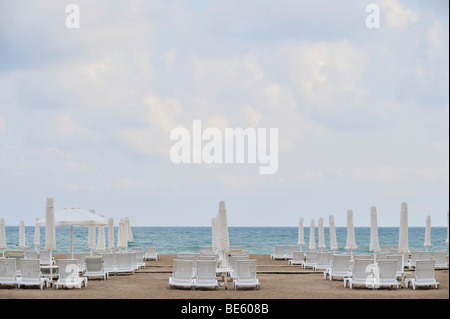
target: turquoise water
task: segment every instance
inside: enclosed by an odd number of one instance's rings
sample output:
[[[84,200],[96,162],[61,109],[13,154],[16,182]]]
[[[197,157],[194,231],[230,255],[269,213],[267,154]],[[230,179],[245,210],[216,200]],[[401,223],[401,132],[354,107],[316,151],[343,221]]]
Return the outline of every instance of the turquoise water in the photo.
[[[129,243],[128,247],[156,247],[159,254],[172,254],[194,252],[199,252],[202,246],[211,246],[211,227],[132,227],[134,241]],[[252,254],[270,254],[274,252],[275,245],[297,245],[298,229],[294,227],[229,227],[230,246],[241,245]],[[69,253],[71,245],[70,234],[70,227],[56,227],[56,240],[57,248],[54,253]],[[445,241],[447,237],[447,227],[433,227],[431,233],[431,251],[440,250],[448,250]],[[370,227],[355,227],[355,237],[358,248],[356,253],[368,253],[370,241]],[[409,227],[409,250],[423,250],[425,227]],[[74,252],[88,251],[87,243],[88,227],[74,227]],[[379,238],[380,244],[398,244],[399,229],[395,227],[379,227]],[[6,233],[8,249],[17,249],[19,230],[19,226],[6,226]],[[344,252],[347,234],[346,227],[337,227],[336,231],[339,250]],[[33,246],[34,238],[34,227],[26,227],[26,246]],[[41,247],[45,247],[45,229],[41,227],[40,238]],[[303,249],[309,244],[309,228],[304,228],[306,244]],[[325,243],[329,248],[329,230],[325,227]],[[115,227],[115,237],[117,241],[117,227]],[[107,242],[108,231],[106,227],[105,232]],[[316,247],[318,236],[316,227]]]

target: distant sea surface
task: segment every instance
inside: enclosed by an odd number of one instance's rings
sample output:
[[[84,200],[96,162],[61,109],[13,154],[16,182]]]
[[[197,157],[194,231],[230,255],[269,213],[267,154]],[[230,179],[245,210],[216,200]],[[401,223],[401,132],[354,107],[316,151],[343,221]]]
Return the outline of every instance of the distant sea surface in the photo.
[[[156,247],[158,254],[174,254],[199,252],[202,246],[211,246],[211,227],[132,227],[133,241],[128,243],[128,247]],[[273,254],[276,245],[296,245],[298,240],[298,227],[229,227],[230,246],[242,246],[252,254]],[[56,239],[57,249],[52,253],[59,254],[70,253],[71,245],[70,227],[56,227]],[[431,251],[440,250],[449,250],[446,245],[447,227],[433,227],[431,231]],[[410,250],[424,250],[425,227],[410,227],[408,233]],[[370,237],[370,227],[355,227],[355,237],[358,248],[356,253],[369,253]],[[399,227],[379,227],[379,239],[380,245],[397,245],[399,237]],[[87,243],[88,227],[74,227],[74,252],[81,252],[89,251]],[[16,249],[19,241],[19,226],[6,226],[6,236],[8,249]],[[347,227],[337,227],[336,232],[339,251],[345,252],[347,233]],[[26,230],[26,246],[34,248],[34,227],[28,226]],[[45,248],[45,228],[40,229],[40,247]],[[305,243],[303,250],[307,248],[309,241],[309,228],[305,227],[304,232]],[[325,242],[328,248],[330,244],[329,237],[329,229],[325,227]],[[106,242],[108,246],[108,230],[105,226]],[[316,227],[315,237],[317,246],[318,235]],[[115,227],[115,241],[117,241],[117,227]]]

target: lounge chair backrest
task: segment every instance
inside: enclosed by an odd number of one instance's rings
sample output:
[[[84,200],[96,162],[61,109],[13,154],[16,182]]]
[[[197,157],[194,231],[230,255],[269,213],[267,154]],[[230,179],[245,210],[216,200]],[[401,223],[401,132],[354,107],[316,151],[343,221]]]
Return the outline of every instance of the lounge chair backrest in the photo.
[[[214,260],[198,260],[197,263],[197,282],[199,283],[206,282],[210,282],[210,281],[215,279],[216,277],[216,261]]]
[[[103,262],[103,266],[105,270],[110,270],[114,269],[115,265],[115,260],[114,262],[115,256],[114,258],[114,253],[103,253],[105,254],[101,254]]]
[[[58,268],[59,278],[61,281],[70,281],[72,277],[73,278],[78,278],[79,276],[78,272],[79,270],[78,264],[76,259],[58,259],[57,264],[58,264]]]
[[[0,281],[3,279],[15,279],[16,277],[16,260],[12,258],[0,258]]]
[[[39,254],[39,258],[41,262],[39,263],[44,264],[51,264],[52,260],[52,252],[49,250],[41,249]]]
[[[392,260],[382,260],[378,262],[379,277],[380,281],[387,280],[391,280],[396,278],[397,268],[397,260],[390,259]]]
[[[397,273],[403,273],[404,270],[403,257],[402,255],[388,255],[387,258],[387,260],[396,260],[397,262],[397,270],[396,268]],[[380,262],[383,260],[379,261]]]
[[[172,275],[174,279],[173,280],[190,282],[192,277],[193,264],[194,264],[193,260],[174,259],[173,262],[173,266]]]
[[[103,260],[102,256],[86,256],[85,258],[85,262],[86,270],[90,272],[98,272],[103,270]]]
[[[24,258],[27,259],[38,259],[37,253],[36,251],[26,250],[24,252]]]
[[[286,246],[282,245],[276,245],[275,250],[275,255],[278,256],[284,256],[286,248]]]
[[[237,255],[233,256],[230,256],[230,264],[232,268],[232,269],[237,270],[237,262],[240,260],[248,260],[249,258],[249,256],[247,255]]]
[[[312,263],[316,262],[316,264],[319,260],[319,252],[315,251],[308,251],[306,255],[306,261],[309,263],[313,262]]]
[[[302,251],[295,251],[293,254],[293,260],[296,261],[303,261],[305,258],[305,253]]]
[[[372,271],[373,267],[373,260],[369,259],[356,259],[355,261],[354,259],[353,274],[353,278],[359,280],[364,280],[370,276],[371,276]]]
[[[292,257],[294,252],[297,250],[297,246],[295,245],[291,245],[287,246],[287,256]]]
[[[440,251],[435,251],[434,254],[435,265],[438,266],[446,266],[447,264],[446,260],[447,252],[444,250]]]
[[[133,259],[133,256],[135,261],[135,256],[131,253],[125,252],[121,252],[123,253],[117,253],[116,256],[116,263],[118,268],[127,268],[131,267],[134,263],[132,257]]]
[[[21,265],[22,281],[33,280],[39,280],[41,275],[40,264],[40,260],[38,259],[27,259],[23,258],[25,259],[21,259]]]
[[[430,251],[423,251],[419,253],[418,261],[419,260],[431,260],[432,258],[432,252]]]
[[[435,267],[435,260],[417,260],[416,263],[415,273],[415,277],[416,283],[426,282],[431,280],[434,279]]]
[[[319,252],[318,257],[318,264],[320,265],[324,265],[329,266],[331,263],[333,254],[331,253],[333,252]]]
[[[239,260],[237,263],[237,275],[240,281],[245,280],[251,280],[256,279],[256,260],[254,259],[251,259],[247,260]]]
[[[10,253],[9,255],[8,253],[8,258],[11,258],[15,260],[16,262],[16,271],[21,271],[21,259],[25,258],[24,257],[24,254],[20,253]]]
[[[347,271],[349,268],[351,261],[351,256],[349,255],[333,255],[331,264],[334,271]]]
[[[131,261],[131,265],[132,263],[133,267],[137,267],[137,262],[138,264],[137,258],[138,260],[138,255],[141,255],[141,253],[139,253],[136,251],[132,251],[127,253],[131,254],[130,255]]]

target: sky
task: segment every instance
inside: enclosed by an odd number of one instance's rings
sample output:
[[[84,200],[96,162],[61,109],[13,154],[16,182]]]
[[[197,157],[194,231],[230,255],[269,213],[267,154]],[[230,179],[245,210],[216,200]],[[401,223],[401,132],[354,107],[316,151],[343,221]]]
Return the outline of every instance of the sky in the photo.
[[[307,226],[312,219],[324,218],[326,227],[330,214],[334,215],[337,226],[346,226],[347,210],[353,210],[355,227],[370,226],[370,206],[377,206],[379,226],[399,226],[401,203],[408,202],[410,226],[425,226],[426,216],[431,215],[432,226],[446,227],[449,200],[449,1],[355,0],[245,0],[147,0],[113,1],[86,0],[60,1],[0,0],[0,216],[12,227],[24,219],[26,226],[33,226],[36,217],[44,218],[46,198],[54,198],[56,211],[65,207],[77,206],[117,220],[128,215],[132,226],[210,226],[222,199],[227,204],[228,226],[297,226],[301,217]],[[191,130],[194,120],[201,120],[203,128],[278,128],[278,169],[275,174],[261,175],[258,164],[174,164],[169,155],[174,142],[170,140],[171,131],[180,126]],[[373,4],[379,7],[379,28],[368,28],[366,7]],[[79,7],[79,28],[68,28],[66,21],[72,13],[65,8],[71,2]]]

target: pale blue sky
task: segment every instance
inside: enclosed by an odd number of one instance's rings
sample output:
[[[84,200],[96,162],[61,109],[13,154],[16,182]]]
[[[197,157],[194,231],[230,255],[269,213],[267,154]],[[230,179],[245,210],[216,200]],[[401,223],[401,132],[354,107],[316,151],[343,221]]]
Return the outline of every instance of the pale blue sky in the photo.
[[[300,217],[308,221],[334,214],[337,226],[345,226],[347,209],[354,210],[355,226],[368,226],[371,205],[377,206],[380,226],[399,226],[401,201],[409,203],[410,226],[424,226],[427,214],[432,216],[432,226],[446,226],[449,186],[449,64],[448,1],[354,0],[333,1],[315,0],[177,1],[157,0],[105,1],[79,0],[81,28],[66,29],[65,3],[60,1],[0,1],[0,217],[4,217],[7,225],[18,225],[21,218],[31,227],[36,217],[45,217],[45,198],[54,197],[56,209],[76,205],[116,219],[128,216],[135,226],[208,226],[217,213],[219,200],[227,201],[229,226],[296,226]],[[259,175],[259,165],[175,165],[170,160],[170,130],[180,126],[189,128],[197,118],[210,127],[279,128],[279,170],[275,175]],[[365,7],[372,3],[380,5],[380,29],[367,29]]]

